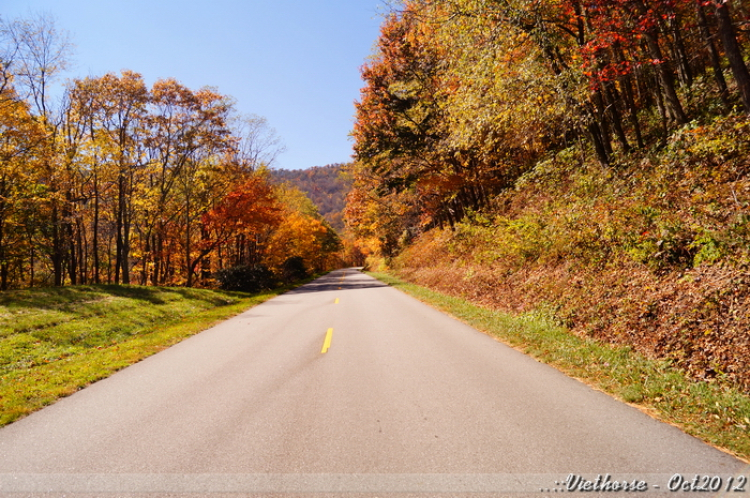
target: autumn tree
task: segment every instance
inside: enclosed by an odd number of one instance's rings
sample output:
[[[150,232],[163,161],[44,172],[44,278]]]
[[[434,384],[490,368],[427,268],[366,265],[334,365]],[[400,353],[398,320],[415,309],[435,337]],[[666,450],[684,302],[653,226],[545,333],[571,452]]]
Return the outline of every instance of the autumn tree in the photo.
[[[340,233],[344,231],[343,216],[346,196],[351,186],[352,178],[348,171],[348,164],[331,164],[324,166],[317,166],[301,170],[272,169],[269,171],[271,180],[277,183],[289,182],[305,193],[317,207],[321,215]]]
[[[718,21],[718,33],[728,60],[745,109],[746,113],[750,114],[750,75],[738,41],[730,9],[730,4],[727,0],[721,1],[710,1],[696,0],[697,2],[714,7],[715,11],[715,15]]]
[[[44,135],[44,129],[32,116],[26,103],[19,98],[9,81],[0,91],[0,289],[4,290],[8,288],[13,264],[18,274],[30,270],[30,280],[33,285],[35,222],[36,213],[39,209],[39,198],[44,192],[39,188],[35,174],[40,158],[40,148]],[[24,261],[29,253],[29,262]]]
[[[454,225],[468,213],[482,210],[493,197],[512,186],[543,159],[567,147],[579,147],[582,155],[593,153],[603,166],[615,168],[637,150],[664,144],[668,135],[704,112],[703,104],[717,97],[729,112],[735,87],[743,104],[747,66],[743,60],[737,12],[746,12],[740,3],[682,0],[664,2],[648,0],[559,1],[545,0],[402,0],[384,20],[375,53],[361,71],[366,84],[361,93],[354,130],[356,160],[354,186],[348,198],[347,224],[387,256],[396,253],[409,238],[436,225]],[[716,81],[716,93],[694,94],[695,81]],[[734,81],[725,82],[723,64],[728,62]],[[721,40],[726,62],[722,60],[716,40]]]
[[[67,65],[71,50],[67,34],[59,30],[50,16],[39,15],[26,20],[20,19],[0,23],[0,36],[2,40],[2,63],[6,82],[10,74],[18,94],[43,129],[43,133],[37,136],[40,175],[37,180],[46,188],[44,201],[49,212],[48,222],[40,226],[47,242],[43,247],[52,261],[55,285],[62,285],[64,278],[68,206],[65,199],[67,195],[65,181],[56,165],[60,113],[53,101],[50,90],[56,78]]]
[[[503,31],[489,29],[496,20],[462,10],[458,16],[451,9],[459,8],[455,3],[405,2],[403,11],[391,15],[384,21],[376,55],[361,71],[367,84],[357,105],[357,121],[354,128],[355,150],[359,163],[380,179],[374,187],[381,197],[410,192],[416,201],[419,223],[406,229],[412,231],[436,225],[455,224],[470,210],[480,209],[491,195],[508,186],[544,149],[544,145],[557,135],[562,112],[551,76],[541,71],[535,63],[541,52],[526,33],[513,28]],[[387,246],[393,246],[394,234],[387,237]]]
[[[114,199],[110,206],[114,223],[115,245],[114,282],[129,284],[131,266],[130,261],[133,226],[137,208],[136,201],[140,194],[141,178],[144,172],[145,163],[143,157],[146,120],[149,94],[141,75],[126,70],[120,77],[110,73],[96,80],[93,90],[97,96],[97,117],[99,130],[107,144],[108,155],[103,159],[109,166],[114,187]]]
[[[288,184],[283,184],[275,187],[276,195],[282,206],[281,221],[268,238],[265,253],[264,263],[277,272],[282,272],[285,262],[291,258],[301,258],[306,268],[318,271],[325,269],[336,263],[332,260],[340,247],[339,237],[330,225],[324,220],[311,200],[300,190]]]
[[[231,99],[210,88],[190,89],[173,79],[159,80],[149,89],[138,72],[127,71],[71,80],[64,88],[52,91],[54,79],[65,67],[70,47],[66,37],[47,16],[0,23],[0,289],[38,284],[131,283],[162,285],[212,285],[212,273],[228,265],[255,263],[275,264],[298,258],[310,268],[322,270],[331,266],[340,244],[335,233],[313,208],[300,200],[305,195],[271,187],[266,170],[283,150],[280,140],[262,116],[237,116]]]
[[[238,239],[253,239],[267,231],[272,230],[280,224],[282,215],[282,207],[279,203],[271,186],[262,173],[257,173],[238,185],[210,210],[203,215],[201,222],[201,232],[204,236],[200,243],[199,254],[191,264],[195,267],[202,262],[206,268],[205,277],[212,271],[210,260],[205,259],[216,251],[216,270],[225,267],[225,260],[237,266],[243,262],[231,256],[232,250],[238,247]]]

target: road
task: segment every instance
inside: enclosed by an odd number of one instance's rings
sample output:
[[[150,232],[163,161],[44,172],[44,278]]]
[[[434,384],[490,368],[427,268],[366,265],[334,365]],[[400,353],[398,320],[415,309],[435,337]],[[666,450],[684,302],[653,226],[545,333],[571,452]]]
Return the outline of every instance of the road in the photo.
[[[8,496],[470,496],[546,496],[558,494],[576,482],[579,490],[601,475],[599,486],[617,481],[648,488],[636,494],[676,496],[666,489],[683,475],[688,486],[695,476],[721,477],[723,489],[731,476],[736,484],[750,472],[747,465],[604,394],[600,393],[353,269],[338,271],[265,303],[124,370],[30,416],[0,430],[0,496]]]

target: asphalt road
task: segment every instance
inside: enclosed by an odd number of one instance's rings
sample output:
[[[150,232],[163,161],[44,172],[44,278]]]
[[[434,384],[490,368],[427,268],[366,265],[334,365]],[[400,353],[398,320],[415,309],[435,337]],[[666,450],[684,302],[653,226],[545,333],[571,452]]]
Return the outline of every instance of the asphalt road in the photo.
[[[747,495],[736,490],[750,473],[749,466],[602,393],[596,391],[353,269],[338,271],[259,306],[118,373],[0,430],[0,496],[9,496],[447,496],[551,496],[592,487],[582,495],[714,496],[706,492],[670,493],[669,487],[718,487],[731,497]],[[633,493],[622,491],[624,481],[630,489],[645,488]]]

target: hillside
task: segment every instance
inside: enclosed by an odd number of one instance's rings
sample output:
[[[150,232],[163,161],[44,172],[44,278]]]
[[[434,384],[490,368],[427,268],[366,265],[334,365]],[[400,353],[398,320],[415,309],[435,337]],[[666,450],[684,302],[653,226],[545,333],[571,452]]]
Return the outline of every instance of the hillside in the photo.
[[[546,314],[578,335],[630,346],[652,358],[668,359],[698,379],[727,382],[750,392],[750,374],[746,367],[750,352],[750,237],[748,209],[750,205],[750,120],[742,116],[688,127],[672,136],[665,150],[641,154],[638,160],[609,169],[591,159],[582,165],[575,157],[575,150],[562,151],[524,175],[513,188],[498,196],[483,213],[465,219],[452,228],[429,230],[389,261],[392,269],[409,280],[503,311]]]
[[[624,346],[680,368],[696,381],[735,386],[750,394],[750,203],[750,74],[748,68],[747,6],[725,3],[606,1],[593,6],[577,2],[537,2],[513,8],[503,3],[403,1],[404,8],[385,20],[375,55],[362,71],[367,84],[356,107],[354,184],[346,210],[347,222],[368,254],[370,266],[492,309],[546,317],[579,337]],[[638,392],[627,400],[640,402]]]
[[[339,234],[344,230],[343,215],[346,196],[351,186],[351,181],[346,179],[342,174],[344,164],[333,164],[325,166],[318,166],[302,170],[293,170],[275,169],[270,171],[271,177],[274,182],[289,182],[307,194],[317,207],[320,213]]]

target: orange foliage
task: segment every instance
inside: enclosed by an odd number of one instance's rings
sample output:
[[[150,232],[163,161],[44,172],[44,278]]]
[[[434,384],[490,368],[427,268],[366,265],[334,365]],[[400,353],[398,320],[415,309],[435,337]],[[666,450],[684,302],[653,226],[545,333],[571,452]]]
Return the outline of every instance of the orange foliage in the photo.
[[[297,211],[287,210],[283,215],[282,221],[269,239],[266,250],[266,261],[269,267],[274,270],[279,270],[284,262],[291,257],[301,257],[308,264],[317,265],[320,259],[323,247],[323,240],[329,231],[320,220],[303,214]]]
[[[239,185],[211,210],[204,214],[202,220],[204,230],[211,234],[210,238],[203,241],[212,247],[224,243],[231,237],[240,233],[249,234],[257,233],[266,228],[279,225],[282,218],[281,209],[270,185],[261,176],[254,176]]]

